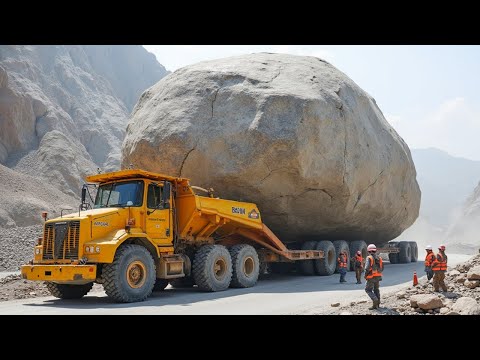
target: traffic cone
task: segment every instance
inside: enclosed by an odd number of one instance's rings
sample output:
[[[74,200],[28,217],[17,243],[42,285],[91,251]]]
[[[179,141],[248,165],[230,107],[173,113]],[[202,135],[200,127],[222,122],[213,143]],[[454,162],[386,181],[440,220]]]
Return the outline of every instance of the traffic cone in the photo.
[[[413,286],[419,285],[418,284],[418,280],[416,270],[413,275]]]

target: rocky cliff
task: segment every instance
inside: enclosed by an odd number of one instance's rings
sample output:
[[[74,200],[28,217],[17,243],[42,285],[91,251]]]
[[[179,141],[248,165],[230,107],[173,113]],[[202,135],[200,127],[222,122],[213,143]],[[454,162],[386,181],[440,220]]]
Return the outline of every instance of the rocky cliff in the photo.
[[[24,46],[2,45],[0,49],[0,163],[21,174],[26,174],[36,179],[39,184],[51,184],[72,198],[77,197],[85,174],[95,172],[99,166],[103,170],[118,169],[120,162],[120,150],[129,113],[143,91],[167,74],[166,70],[142,46],[92,46],[88,45],[44,46]],[[2,183],[2,192],[10,190]],[[8,212],[1,204],[3,211]]]

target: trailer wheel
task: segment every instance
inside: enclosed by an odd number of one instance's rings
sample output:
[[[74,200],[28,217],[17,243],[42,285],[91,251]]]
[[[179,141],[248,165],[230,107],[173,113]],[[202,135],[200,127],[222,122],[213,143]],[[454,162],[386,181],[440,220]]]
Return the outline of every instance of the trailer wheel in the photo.
[[[231,247],[229,250],[232,260],[232,279],[229,287],[238,288],[246,288],[254,286],[258,280],[260,267],[257,251],[251,245],[245,244],[241,244]]]
[[[388,256],[389,260],[391,264],[398,264],[399,262],[399,254],[397,253],[389,253]],[[389,244],[395,247],[398,247],[398,244],[400,243],[391,241],[390,240]]]
[[[350,243],[350,258],[354,258],[356,254],[357,251],[360,251],[362,255],[363,259],[364,259],[368,256],[367,245],[365,241],[361,240],[357,240]],[[351,262],[350,266],[350,270],[352,271],[356,270],[354,268],[354,262]]]
[[[229,286],[232,278],[232,262],[230,254],[224,245],[205,245],[196,252],[193,264],[193,274],[195,282],[201,290],[213,292],[226,290]]]
[[[151,295],[156,279],[156,273],[154,260],[148,250],[141,245],[131,244],[123,245],[117,250],[114,260],[111,264],[105,264],[103,267],[102,276],[104,280],[103,287],[108,296],[118,302],[128,303],[133,302],[144,301],[147,297]]]
[[[412,250],[409,242],[405,241],[399,241],[398,245],[400,252],[398,253],[399,263],[410,263],[412,254],[411,255]]]
[[[80,285],[64,284],[59,284],[51,282],[45,282],[45,284],[52,296],[62,299],[80,299],[85,295],[91,290],[93,286],[93,282],[88,283]]]
[[[410,243],[411,251],[411,262],[417,262],[418,258],[418,246],[416,242],[412,241],[408,243]]]
[[[299,260],[298,263],[299,270],[300,270],[302,274],[310,276],[315,274],[314,264],[314,260]],[[316,241],[308,241],[303,244],[302,245],[301,250],[315,250],[316,245]]]
[[[195,284],[194,280],[192,276],[186,276],[184,277],[175,279],[170,281],[170,285],[175,288],[192,288]]]
[[[334,248],[335,246],[336,257],[335,262],[336,260],[336,272],[338,272],[338,264],[337,260],[341,252],[345,251],[347,255],[347,269],[350,269],[350,258],[349,253],[350,255],[349,247],[348,243],[344,240],[337,240],[333,242]]]
[[[324,252],[324,258],[312,260],[314,264],[315,274],[322,276],[327,276],[331,275],[335,272],[337,260],[335,248],[332,242],[324,240],[317,242],[315,249],[320,250]]]
[[[170,282],[166,279],[156,279],[153,289],[154,292],[162,291],[166,288],[169,283]]]
[[[389,253],[388,256],[389,260],[391,264],[398,264],[399,262],[399,258],[398,253]]]

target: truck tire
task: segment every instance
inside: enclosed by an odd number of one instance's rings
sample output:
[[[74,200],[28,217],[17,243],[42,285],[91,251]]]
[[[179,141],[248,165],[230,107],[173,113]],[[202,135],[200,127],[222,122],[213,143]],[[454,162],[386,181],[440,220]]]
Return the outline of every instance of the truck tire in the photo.
[[[226,290],[230,284],[232,276],[232,262],[230,254],[224,245],[204,245],[195,254],[192,271],[195,282],[201,290],[206,291],[214,292]]]
[[[298,261],[298,267],[300,271],[303,275],[309,275],[307,276],[315,275],[314,262],[314,260],[302,260]],[[316,241],[308,241],[303,244],[302,245],[301,250],[315,250],[316,245]]]
[[[269,263],[269,267],[272,273],[279,274],[287,274],[291,273],[294,269],[294,267],[295,263],[287,262],[272,262],[274,263]]]
[[[175,288],[192,288],[195,284],[194,280],[192,276],[185,276],[187,277],[178,278],[170,281],[170,285]]]
[[[368,256],[367,245],[365,241],[361,240],[355,240],[350,243],[350,258],[354,258],[356,254],[357,251],[361,251],[362,256],[364,260]],[[350,262],[350,270],[352,271],[356,270],[354,268],[354,262]]]
[[[324,252],[324,258],[312,260],[314,264],[314,269],[316,274],[322,276],[327,276],[331,275],[335,272],[337,260],[336,255],[335,248],[332,242],[324,240],[325,241],[320,241],[316,243],[315,250],[320,250]]]
[[[350,269],[350,260],[349,253],[350,255],[349,247],[348,243],[344,240],[337,240],[333,242],[334,248],[335,246],[336,257],[335,262],[336,260],[336,272],[338,272],[338,264],[337,260],[341,252],[346,251],[347,255],[347,269]]]
[[[389,253],[388,256],[389,260],[391,264],[398,264],[399,262],[399,254],[397,253]],[[396,242],[390,241],[389,244],[394,246],[397,247],[398,247],[398,242]]]
[[[154,259],[147,249],[141,245],[131,244],[126,245],[122,245],[117,251],[112,263],[103,265],[102,276],[104,280],[103,285],[105,291],[108,296],[117,302],[121,302],[126,303],[144,301],[147,297],[151,295],[156,279],[156,272]]]
[[[91,290],[93,286],[93,282],[81,285],[63,284],[59,284],[51,282],[45,282],[47,288],[52,296],[62,299],[80,299],[85,295]]]
[[[399,241],[398,246],[400,251],[398,254],[399,259],[399,263],[410,263],[411,261],[411,247],[409,242],[405,241]]]
[[[154,292],[162,291],[166,288],[169,283],[170,282],[166,279],[156,279],[153,289]]]
[[[412,241],[410,243],[409,241],[411,248],[411,262],[417,262],[418,258],[418,246],[416,242]]]
[[[229,250],[232,260],[232,279],[229,287],[238,288],[247,288],[255,285],[259,276],[260,264],[257,252],[251,245],[245,244],[241,244],[231,247]]]

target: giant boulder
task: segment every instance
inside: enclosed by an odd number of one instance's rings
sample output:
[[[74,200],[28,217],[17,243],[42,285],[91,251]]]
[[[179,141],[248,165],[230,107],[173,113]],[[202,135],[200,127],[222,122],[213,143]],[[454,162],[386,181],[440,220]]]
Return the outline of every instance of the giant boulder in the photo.
[[[220,197],[258,203],[263,221],[286,242],[322,237],[332,239],[366,239],[380,244],[399,235],[415,221],[419,212],[420,192],[409,148],[385,119],[375,100],[344,74],[323,60],[313,57],[261,53],[203,62],[177,70],[143,93],[133,112],[122,148],[122,164],[124,168],[132,164],[139,168],[191,178],[194,185],[214,188]]]

